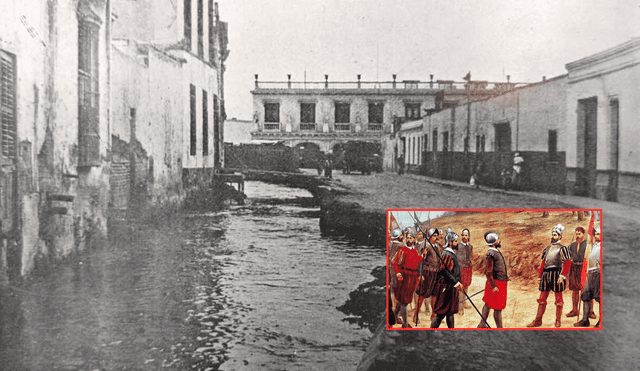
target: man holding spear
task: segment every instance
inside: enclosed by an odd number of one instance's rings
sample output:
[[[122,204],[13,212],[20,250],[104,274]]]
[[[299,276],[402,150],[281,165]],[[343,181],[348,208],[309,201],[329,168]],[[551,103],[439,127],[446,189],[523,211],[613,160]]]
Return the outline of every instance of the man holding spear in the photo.
[[[569,272],[568,280],[569,284],[569,288],[572,292],[572,310],[565,316],[570,317],[575,317],[579,315],[580,290],[582,292],[582,286],[581,279],[584,259],[587,246],[587,242],[584,238],[585,232],[584,228],[580,227],[576,227],[575,232],[575,237],[576,241],[569,246],[569,251],[572,262]]]

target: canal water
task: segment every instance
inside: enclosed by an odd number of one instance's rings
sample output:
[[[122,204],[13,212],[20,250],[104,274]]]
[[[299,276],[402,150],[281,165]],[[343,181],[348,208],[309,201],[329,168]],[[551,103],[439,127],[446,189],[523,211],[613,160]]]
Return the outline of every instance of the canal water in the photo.
[[[369,272],[384,261],[384,249],[357,245],[336,238],[322,237],[319,228],[319,209],[309,203],[311,196],[307,191],[248,181],[245,190],[250,200],[248,206],[233,206],[223,212],[175,215],[169,219],[143,223],[130,221],[114,223],[108,243],[86,251],[19,287],[12,286],[0,289],[0,370],[330,370],[355,368],[372,335],[369,329],[360,327],[338,310],[357,286],[373,279]]]

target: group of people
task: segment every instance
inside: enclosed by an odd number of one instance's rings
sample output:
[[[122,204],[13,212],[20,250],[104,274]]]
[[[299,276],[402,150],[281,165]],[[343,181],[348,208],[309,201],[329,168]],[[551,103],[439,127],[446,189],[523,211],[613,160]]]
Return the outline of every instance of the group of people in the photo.
[[[427,310],[431,307],[431,317],[430,328],[438,328],[444,319],[448,328],[455,328],[455,314],[464,314],[464,307],[470,299],[466,291],[472,281],[472,263],[473,247],[470,243],[470,229],[463,229],[460,236],[449,227],[446,231],[436,228],[426,230],[405,228],[405,230],[395,229],[391,231],[389,247],[389,325],[401,324],[402,328],[411,328],[407,313],[407,306],[411,303],[416,303],[412,321],[416,326],[419,322],[419,313],[424,302]],[[573,325],[577,327],[588,327],[590,318],[596,318],[593,312],[593,300],[600,302],[600,231],[598,227],[594,230],[594,243],[590,246],[586,244],[584,227],[576,227],[576,240],[568,248],[561,243],[564,227],[558,223],[551,231],[551,243],[542,252],[538,277],[540,293],[536,317],[527,327],[541,327],[548,296],[551,291],[555,292],[556,315],[555,327],[560,327],[563,304],[562,294],[567,284],[573,292],[572,297],[573,308],[566,317],[578,317],[580,302],[584,303],[582,319]],[[502,254],[500,236],[491,230],[484,234],[484,241],[488,249],[484,258],[483,270],[486,280],[482,299],[484,303],[477,328],[490,328],[487,320],[491,311],[497,328],[503,328],[502,311],[506,306],[509,277],[506,261]]]

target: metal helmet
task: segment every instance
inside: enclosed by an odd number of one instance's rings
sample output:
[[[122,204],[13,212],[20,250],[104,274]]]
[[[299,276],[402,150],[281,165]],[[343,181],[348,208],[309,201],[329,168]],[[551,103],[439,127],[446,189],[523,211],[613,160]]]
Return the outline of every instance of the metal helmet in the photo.
[[[487,232],[484,237],[487,246],[492,246],[496,244],[497,243],[499,239],[499,235],[497,233],[493,232]]]
[[[438,234],[438,230],[435,228],[430,228],[427,233],[428,233],[428,236],[426,236],[430,239],[434,234]]]
[[[449,232],[445,237],[445,247],[450,247],[451,243],[457,239],[458,239],[458,235],[454,232]]]
[[[402,233],[400,229],[396,228],[391,231],[391,237],[392,239],[396,239],[402,235]]]
[[[566,228],[563,226],[564,225],[558,224],[554,227],[553,226],[552,232],[554,232],[555,231],[561,238],[563,234],[563,230]]]

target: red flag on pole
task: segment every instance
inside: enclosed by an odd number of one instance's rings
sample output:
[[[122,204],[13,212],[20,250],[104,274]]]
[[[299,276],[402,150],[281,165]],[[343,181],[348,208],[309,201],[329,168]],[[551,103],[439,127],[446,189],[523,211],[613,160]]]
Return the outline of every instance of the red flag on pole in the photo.
[[[390,222],[389,227],[389,231],[393,231],[395,229],[399,229],[399,225],[396,220],[394,216],[391,212],[389,212],[390,218],[389,217]]]

